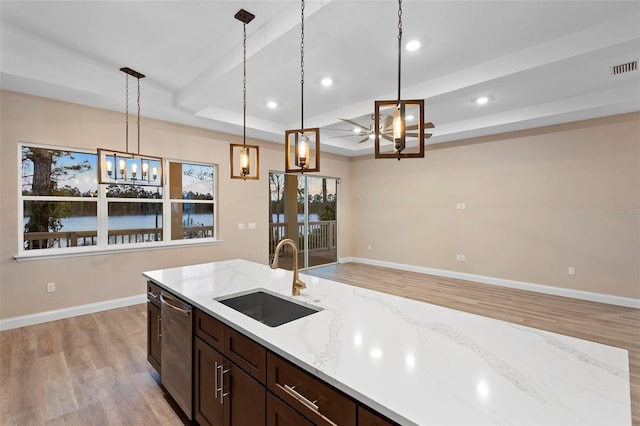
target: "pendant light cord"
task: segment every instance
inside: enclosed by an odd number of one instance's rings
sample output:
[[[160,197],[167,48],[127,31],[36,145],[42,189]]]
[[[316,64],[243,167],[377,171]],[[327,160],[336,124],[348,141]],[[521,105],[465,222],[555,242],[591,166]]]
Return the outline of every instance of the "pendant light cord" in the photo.
[[[246,145],[246,86],[246,24],[243,24],[243,145]]]
[[[139,156],[140,152],[140,116],[141,108],[140,97],[141,93],[140,78],[137,78],[137,142],[138,146],[137,153]]]
[[[301,2],[301,40],[300,49],[301,57],[300,61],[301,69],[301,130],[304,128],[304,69],[304,17],[305,1],[303,0]]]
[[[398,0],[398,99],[398,104],[400,103],[401,97],[401,57],[402,45],[401,47],[402,39],[402,0]]]
[[[129,150],[128,146],[129,124],[129,76],[127,73],[126,77],[125,98],[126,103],[125,108],[126,125],[125,128],[126,133],[125,135],[126,147],[126,151],[128,154]]]

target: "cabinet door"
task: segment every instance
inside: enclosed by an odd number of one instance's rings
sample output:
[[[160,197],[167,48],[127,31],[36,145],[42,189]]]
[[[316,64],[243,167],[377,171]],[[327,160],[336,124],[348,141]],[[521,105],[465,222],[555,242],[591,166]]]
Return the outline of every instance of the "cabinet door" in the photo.
[[[224,407],[221,403],[219,395],[216,391],[216,384],[220,385],[218,381],[220,374],[216,367],[224,364],[224,359],[221,354],[202,341],[200,338],[194,338],[194,411],[196,421],[201,425],[220,426],[224,426]]]
[[[265,387],[236,365],[225,359],[224,367],[226,372],[223,379],[224,385],[224,393],[225,413],[227,417],[225,423],[226,426],[259,426],[265,424],[265,404],[266,392]]]
[[[300,414],[269,392],[267,392],[267,426],[313,426],[313,424]]]
[[[397,424],[364,407],[360,406],[358,408],[358,426],[394,426]]]
[[[147,358],[149,362],[159,374],[161,369],[161,328],[160,324],[161,320],[161,312],[160,308],[150,301],[147,302],[148,311],[147,342]]]

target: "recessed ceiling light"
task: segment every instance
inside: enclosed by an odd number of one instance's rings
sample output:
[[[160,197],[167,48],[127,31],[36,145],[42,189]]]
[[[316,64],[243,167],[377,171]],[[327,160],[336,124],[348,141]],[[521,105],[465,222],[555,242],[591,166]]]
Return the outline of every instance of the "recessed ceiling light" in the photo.
[[[333,80],[332,79],[327,77],[328,78],[324,78],[321,80],[321,84],[326,87],[328,87],[332,86],[333,82]]]
[[[479,105],[483,105],[487,103],[489,99],[485,96],[484,96],[476,99],[476,103]]]
[[[361,129],[359,128],[353,128],[353,132],[356,134],[360,133],[361,131]]]
[[[267,104],[268,108],[273,109],[277,108],[278,105],[277,102],[273,101],[268,101]]]
[[[421,45],[420,41],[416,40],[412,40],[408,42],[405,47],[407,51],[415,51],[419,49]]]

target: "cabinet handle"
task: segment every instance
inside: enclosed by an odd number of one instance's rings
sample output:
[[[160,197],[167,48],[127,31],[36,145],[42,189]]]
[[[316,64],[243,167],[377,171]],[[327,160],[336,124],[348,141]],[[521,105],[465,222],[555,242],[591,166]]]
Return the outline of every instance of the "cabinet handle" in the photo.
[[[152,298],[157,300],[159,296],[159,294],[157,294],[151,291],[148,291],[148,296]]]
[[[161,336],[162,338],[161,327],[161,322],[162,320],[160,316],[158,316],[157,321],[157,340],[160,341]]]
[[[277,384],[280,387],[287,393],[301,402],[308,407],[316,411],[319,411],[319,406],[316,404],[317,400],[312,401],[305,397],[297,391],[295,390],[295,386],[290,386],[286,384],[284,386]]]
[[[178,300],[166,294],[162,293],[160,295],[160,300],[162,304],[172,309],[182,315],[187,316],[191,315],[191,310],[188,308],[183,308],[177,305],[182,303]]]
[[[215,392],[214,396],[217,401],[218,397],[219,396],[217,396],[220,389],[218,387],[218,364],[216,360],[214,363],[215,368],[214,377],[214,386]]]
[[[221,374],[221,383],[220,388],[221,394],[220,403],[223,404],[224,397],[228,396],[230,392],[224,392],[224,374],[230,371],[230,369],[225,369],[223,365],[220,366]]]

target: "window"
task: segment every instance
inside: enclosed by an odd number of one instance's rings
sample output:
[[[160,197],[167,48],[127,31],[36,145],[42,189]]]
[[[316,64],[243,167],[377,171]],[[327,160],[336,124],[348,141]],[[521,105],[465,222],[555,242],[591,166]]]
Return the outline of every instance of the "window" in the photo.
[[[213,166],[170,162],[169,167],[171,218],[171,239],[175,240],[214,237],[214,213],[215,209],[214,192],[214,179],[215,171]]]
[[[179,161],[167,161],[169,172],[164,187],[121,185],[98,185],[97,153],[53,147],[21,145],[19,149],[21,153],[21,178],[20,204],[22,211],[22,227],[23,239],[19,251],[21,255],[30,252],[47,253],[86,252],[110,249],[159,246],[215,239],[215,187],[216,167],[211,164],[184,163]]]

